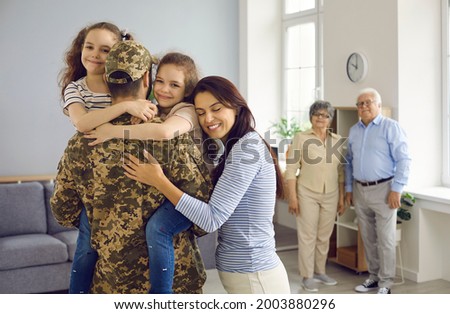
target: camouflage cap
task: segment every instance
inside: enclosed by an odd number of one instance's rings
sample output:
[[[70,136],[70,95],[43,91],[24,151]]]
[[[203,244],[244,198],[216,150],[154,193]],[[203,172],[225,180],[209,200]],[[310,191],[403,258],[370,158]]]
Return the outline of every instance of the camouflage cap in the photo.
[[[132,40],[125,40],[117,43],[112,47],[106,59],[105,68],[106,81],[112,83],[119,84],[123,84],[140,79],[146,71],[150,70],[150,68],[153,62],[153,58],[148,50],[142,45]],[[114,75],[113,74],[117,72],[125,72],[130,77],[124,78],[119,78]]]

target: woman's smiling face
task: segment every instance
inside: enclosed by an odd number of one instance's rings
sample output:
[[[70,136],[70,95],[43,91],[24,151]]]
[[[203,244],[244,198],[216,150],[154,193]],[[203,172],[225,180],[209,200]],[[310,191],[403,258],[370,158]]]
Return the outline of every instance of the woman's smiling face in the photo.
[[[197,94],[194,100],[195,109],[199,120],[199,123],[203,130],[210,138],[222,140],[222,143],[226,141],[229,133],[236,121],[237,114],[236,110],[228,107],[223,104],[218,100],[209,92],[205,91]]]

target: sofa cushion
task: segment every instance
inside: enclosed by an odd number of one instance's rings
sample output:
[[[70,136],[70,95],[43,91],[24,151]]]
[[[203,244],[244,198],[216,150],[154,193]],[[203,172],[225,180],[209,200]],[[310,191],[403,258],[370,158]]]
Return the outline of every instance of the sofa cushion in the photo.
[[[30,234],[28,235],[18,235],[0,238],[0,270],[6,270],[26,267],[68,262],[68,250],[66,245],[56,238],[46,234]]]
[[[45,203],[47,215],[47,217],[48,233],[52,235],[57,233],[66,231],[71,230],[78,230],[75,228],[68,228],[63,226],[58,223],[56,219],[55,219],[50,206],[50,199],[53,193],[54,187],[54,183],[50,182],[46,182],[45,184],[44,182],[45,198]]]
[[[43,185],[37,182],[28,182],[19,184],[15,183],[9,184],[0,184],[0,237],[24,234],[37,233],[47,233],[47,227]]]
[[[69,261],[73,261],[73,259],[76,247],[78,235],[78,230],[75,229],[75,230],[59,232],[60,233],[53,234],[53,238],[54,237],[63,242],[67,245],[69,257]]]

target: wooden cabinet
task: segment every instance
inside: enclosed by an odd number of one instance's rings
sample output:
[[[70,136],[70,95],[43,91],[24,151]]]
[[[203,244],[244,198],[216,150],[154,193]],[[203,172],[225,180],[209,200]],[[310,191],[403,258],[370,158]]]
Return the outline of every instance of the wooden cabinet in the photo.
[[[348,137],[350,128],[359,121],[359,119],[356,106],[354,107],[335,107],[335,115],[333,120],[330,126],[333,132],[343,137]]]
[[[335,107],[335,115],[333,120],[330,126],[333,132],[338,134],[345,138],[348,137],[350,128],[359,121],[359,119],[356,106],[352,107]],[[391,112],[391,108],[383,106],[381,111],[383,116],[388,117],[392,116]]]
[[[353,208],[348,208],[344,214],[336,219],[334,231],[330,239],[329,260],[359,272],[367,271],[367,267],[364,254],[363,245],[356,220],[356,214]],[[335,107],[335,116],[330,127],[334,133],[338,134],[347,139],[351,127],[359,121],[359,119],[356,106],[354,107]]]
[[[356,219],[356,214],[354,208],[350,206],[341,217],[340,215],[336,220],[334,234],[335,238],[330,239],[330,255],[329,253],[330,260],[339,264],[345,266],[358,272],[363,272],[367,271],[367,266],[364,254],[363,243],[360,234]],[[332,244],[336,247],[331,248]]]

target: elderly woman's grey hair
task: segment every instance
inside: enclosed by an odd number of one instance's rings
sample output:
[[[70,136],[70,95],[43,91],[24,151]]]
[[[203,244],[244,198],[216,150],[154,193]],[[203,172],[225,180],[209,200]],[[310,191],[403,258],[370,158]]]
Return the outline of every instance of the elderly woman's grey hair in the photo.
[[[335,109],[328,101],[318,100],[314,102],[310,107],[309,115],[310,121],[312,120],[312,116],[318,112],[323,110],[327,111],[328,115],[330,116],[329,121],[331,122],[334,116],[335,110]]]
[[[376,89],[372,88],[365,88],[361,90],[360,91],[358,95],[357,99],[361,96],[367,94],[372,95],[376,104],[381,105],[382,103],[381,95],[379,93]]]

